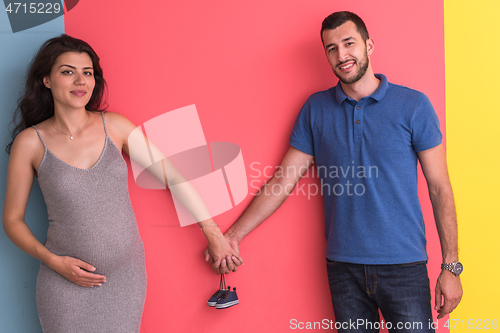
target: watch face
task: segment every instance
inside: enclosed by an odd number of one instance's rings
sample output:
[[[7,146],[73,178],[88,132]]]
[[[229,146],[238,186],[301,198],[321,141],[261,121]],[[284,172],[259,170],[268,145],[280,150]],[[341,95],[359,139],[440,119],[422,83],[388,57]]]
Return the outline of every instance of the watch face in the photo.
[[[456,275],[458,275],[462,273],[463,269],[463,265],[459,262],[458,261],[455,265],[454,270]]]

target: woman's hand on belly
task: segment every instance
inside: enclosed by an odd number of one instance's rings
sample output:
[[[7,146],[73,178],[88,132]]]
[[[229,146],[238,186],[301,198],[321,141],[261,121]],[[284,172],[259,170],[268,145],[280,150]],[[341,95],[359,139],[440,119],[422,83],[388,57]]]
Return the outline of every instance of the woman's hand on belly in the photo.
[[[78,259],[72,257],[64,256],[56,256],[49,262],[49,267],[70,281],[81,286],[86,287],[90,287],[99,286],[106,281],[106,276],[91,273],[97,269],[89,264]]]

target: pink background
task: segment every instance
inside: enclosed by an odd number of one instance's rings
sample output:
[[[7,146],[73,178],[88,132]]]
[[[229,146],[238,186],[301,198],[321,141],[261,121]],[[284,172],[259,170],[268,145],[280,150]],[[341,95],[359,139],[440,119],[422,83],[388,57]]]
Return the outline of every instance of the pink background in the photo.
[[[351,10],[363,18],[375,43],[372,59],[375,72],[385,74],[391,82],[408,86],[428,94],[439,116],[443,133],[445,128],[443,2],[430,0],[418,1],[383,0],[375,1],[276,0],[232,1],[163,1],[129,2],[85,0],[65,15],[66,33],[85,40],[91,44],[100,56],[109,88],[109,110],[124,114],[138,125],[165,112],[196,103],[207,141],[233,142],[241,147],[249,181],[255,180],[258,173],[249,166],[259,169],[279,164],[288,147],[288,138],[299,110],[309,95],[337,84],[324,55],[319,34],[322,19],[334,11]],[[197,226],[180,228],[170,194],[165,191],[141,189],[135,185],[130,171],[129,178],[130,194],[146,250],[148,277],[148,293],[141,332],[214,332],[230,330],[234,332],[285,332],[290,330],[290,320],[309,322],[333,319],[324,259],[325,241],[321,198],[294,195],[267,221],[243,241],[241,249],[245,264],[237,273],[227,276],[228,285],[236,286],[241,304],[222,311],[207,307],[206,301],[218,286],[218,278],[203,261],[202,253],[207,243]],[[430,280],[433,291],[441,260],[440,250],[426,188],[422,176],[420,191],[427,229]],[[215,219],[224,232],[241,213],[253,197],[249,195],[241,204]],[[317,180],[303,179],[298,184],[307,184]],[[265,176],[257,178],[260,185]]]

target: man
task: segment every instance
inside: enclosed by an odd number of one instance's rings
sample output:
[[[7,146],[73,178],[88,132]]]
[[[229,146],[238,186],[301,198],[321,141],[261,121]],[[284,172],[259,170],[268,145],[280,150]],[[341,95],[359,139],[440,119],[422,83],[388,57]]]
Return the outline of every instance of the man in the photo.
[[[420,161],[428,186],[442,249],[443,265],[435,290],[435,308],[440,319],[452,311],[460,302],[462,291],[459,275],[462,267],[458,260],[456,213],[437,116],[428,98],[420,92],[389,83],[384,75],[374,75],[370,60],[375,45],[360,17],[350,12],[336,12],[327,17],[322,24],[321,35],[326,56],[339,82],[335,87],[312,95],[304,105],[296,121],[290,140],[290,147],[283,160],[280,170],[267,184],[225,236],[236,250],[244,237],[274,212],[284,201],[304,172],[315,159],[322,186],[325,211],[325,232],[327,240],[327,269],[336,322],[347,323],[361,319],[369,323],[377,323],[379,309],[395,331],[433,331],[428,324],[432,321],[424,223],[417,191],[417,161]],[[213,268],[235,269],[239,262],[227,260],[215,262]],[[341,332],[367,331],[366,326],[361,329],[342,325]],[[271,191],[272,186],[279,186],[286,191]],[[396,327],[397,323],[407,324],[413,328]]]

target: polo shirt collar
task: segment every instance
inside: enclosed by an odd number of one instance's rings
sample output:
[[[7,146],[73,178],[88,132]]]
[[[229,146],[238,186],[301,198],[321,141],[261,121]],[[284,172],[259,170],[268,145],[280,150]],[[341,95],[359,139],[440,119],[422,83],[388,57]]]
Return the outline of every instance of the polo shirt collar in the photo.
[[[388,86],[388,82],[386,76],[382,74],[375,74],[375,78],[376,77],[381,80],[379,87],[369,96],[377,101],[379,101],[383,99],[386,93]],[[335,92],[336,96],[336,100],[339,106],[346,99],[350,99],[343,91],[341,86],[341,82],[339,81],[336,86]]]

